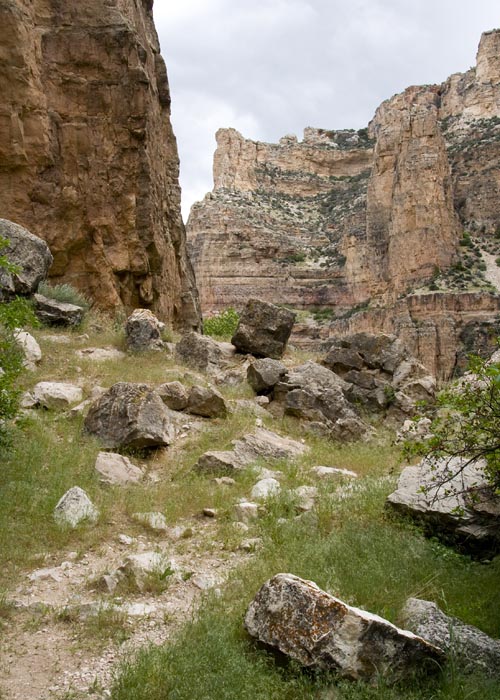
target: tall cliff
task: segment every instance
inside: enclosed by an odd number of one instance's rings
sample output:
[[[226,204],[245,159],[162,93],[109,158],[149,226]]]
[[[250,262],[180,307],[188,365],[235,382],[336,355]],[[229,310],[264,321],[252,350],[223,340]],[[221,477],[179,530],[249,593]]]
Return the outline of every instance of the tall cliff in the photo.
[[[25,226],[48,242],[55,259],[51,274],[55,281],[70,282],[95,299],[102,309],[149,307],[176,326],[198,326],[200,317],[198,300],[181,217],[177,146],[170,122],[170,96],[166,68],[160,52],[152,15],[153,0],[88,0],[79,3],[62,0],[0,0],[0,215]]]
[[[495,261],[500,252],[500,30],[482,35],[475,69],[451,77],[443,85],[412,87],[381,104],[368,128],[354,132],[306,128],[302,143],[292,136],[283,137],[278,145],[248,141],[232,128],[218,131],[214,165],[214,191],[192,207],[188,225],[188,237],[204,311],[211,312],[229,305],[239,306],[251,295],[294,306],[330,321],[319,326],[310,322],[297,329],[295,340],[307,344],[358,329],[396,331],[439,378],[447,378],[461,361],[457,354],[464,333],[470,341],[470,323],[488,324],[494,338],[500,306]]]

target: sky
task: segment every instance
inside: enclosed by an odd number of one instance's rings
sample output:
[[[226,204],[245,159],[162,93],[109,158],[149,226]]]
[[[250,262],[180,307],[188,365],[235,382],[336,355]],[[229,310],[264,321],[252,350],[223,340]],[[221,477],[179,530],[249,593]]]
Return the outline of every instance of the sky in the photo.
[[[311,0],[155,0],[154,14],[162,51],[168,70],[172,100],[172,120],[180,153],[183,215],[186,220],[192,203],[203,198],[213,187],[212,167],[216,130],[222,127],[235,127],[246,137],[274,143],[285,134],[296,134],[301,140],[304,127],[310,126],[328,129],[365,127],[381,102],[411,85],[443,82],[451,73],[462,72],[473,66],[481,32],[500,26],[500,8],[497,0]]]

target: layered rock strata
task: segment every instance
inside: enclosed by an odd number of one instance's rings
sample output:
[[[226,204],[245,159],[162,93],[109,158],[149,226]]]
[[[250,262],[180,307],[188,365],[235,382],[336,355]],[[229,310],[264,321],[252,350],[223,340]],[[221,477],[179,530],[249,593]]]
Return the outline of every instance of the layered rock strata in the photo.
[[[188,237],[204,310],[209,313],[231,305],[241,308],[249,296],[313,312],[321,324],[308,322],[297,325],[291,342],[305,344],[359,331],[397,333],[409,348],[440,379],[446,379],[463,364],[463,358],[474,335],[489,348],[493,332],[471,333],[471,327],[496,329],[500,307],[498,289],[484,277],[484,255],[500,255],[500,211],[497,206],[500,189],[500,30],[482,35],[475,68],[450,77],[443,85],[412,87],[381,104],[367,130],[347,131],[305,130],[303,142],[289,135],[275,145],[246,140],[232,128],[218,131],[214,165],[214,191],[193,206],[188,224]]]
[[[199,310],[193,275],[186,250],[185,233],[181,217],[177,146],[170,122],[170,95],[166,69],[160,51],[152,14],[152,0],[90,0],[84,3],[48,2],[44,0],[6,0],[0,4],[0,83],[3,101],[0,110],[0,215],[27,227],[47,242],[55,259],[50,273],[54,280],[68,282],[83,290],[105,309],[148,307],[173,325],[199,327]]]

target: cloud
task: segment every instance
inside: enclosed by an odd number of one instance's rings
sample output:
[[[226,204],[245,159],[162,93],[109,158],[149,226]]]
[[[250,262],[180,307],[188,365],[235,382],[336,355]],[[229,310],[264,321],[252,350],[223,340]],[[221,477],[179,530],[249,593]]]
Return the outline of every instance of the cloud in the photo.
[[[170,78],[173,109],[172,117],[180,152],[184,215],[192,203],[212,188],[212,163],[215,131],[221,126],[234,126],[247,137],[273,142],[286,133],[301,134],[304,127],[359,128],[365,126],[382,100],[412,84],[440,82],[452,73],[465,70],[474,63],[477,45],[482,31],[493,28],[498,20],[497,0],[484,0],[474,3],[469,0],[271,0],[185,0],[181,3],[168,0],[156,0],[154,8],[155,19]]]

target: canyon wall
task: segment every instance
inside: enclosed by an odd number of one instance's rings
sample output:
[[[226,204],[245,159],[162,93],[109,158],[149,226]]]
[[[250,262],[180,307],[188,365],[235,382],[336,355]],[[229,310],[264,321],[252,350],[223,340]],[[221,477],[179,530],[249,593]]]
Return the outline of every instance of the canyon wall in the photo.
[[[73,283],[106,310],[129,309],[140,306],[150,308],[175,326],[199,327],[200,320],[199,304],[180,211],[177,146],[170,122],[170,94],[165,64],[161,56],[152,15],[153,0],[88,0],[80,4],[61,0],[0,0],[0,83],[2,98],[0,109],[0,215],[23,225],[47,241],[53,254],[52,281]]]
[[[322,324],[307,319],[296,328],[295,341],[301,345],[327,344],[329,337],[357,330],[392,330],[405,338],[413,351],[443,380],[462,364],[460,346],[476,317],[479,324],[495,324],[500,307],[495,274],[485,275],[485,257],[500,256],[500,30],[482,35],[475,69],[450,77],[443,85],[412,87],[381,104],[367,129],[336,131],[306,128],[301,143],[293,136],[284,137],[277,145],[246,140],[232,128],[218,131],[214,163],[214,190],[192,208],[188,224],[188,238],[204,312],[211,313],[231,305],[240,308],[250,295],[313,313]]]

